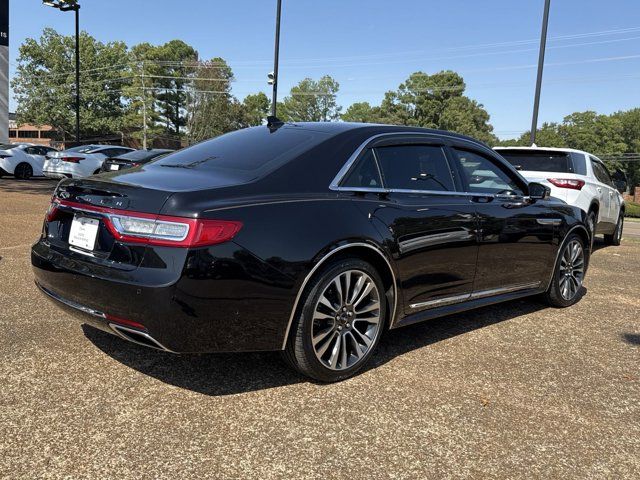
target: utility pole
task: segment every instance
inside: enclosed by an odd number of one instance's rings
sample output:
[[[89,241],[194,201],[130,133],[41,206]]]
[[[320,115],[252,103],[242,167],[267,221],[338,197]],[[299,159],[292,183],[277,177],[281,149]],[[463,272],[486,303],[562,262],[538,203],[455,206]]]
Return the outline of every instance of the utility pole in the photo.
[[[8,143],[9,139],[9,82],[8,78],[9,74],[9,0],[0,0],[0,142],[4,143]]]
[[[146,150],[147,148],[147,115],[146,96],[145,79],[144,64],[144,60],[141,63],[141,77],[142,91],[143,127],[143,149]]]
[[[530,140],[531,145],[535,145],[537,127],[538,121],[539,105],[543,72],[544,61],[546,45],[548,23],[550,6],[550,0],[545,0],[544,9],[543,20],[540,43],[538,64],[536,86],[535,92]]]
[[[279,54],[280,31],[281,9],[282,0],[277,0],[276,26],[275,31],[275,39],[274,62],[274,67],[272,76],[272,80],[270,77],[270,83],[272,83],[272,95],[271,116],[275,118],[277,111],[277,92],[278,76]]]
[[[80,5],[76,3],[73,9],[75,12],[75,67],[76,71],[75,88],[75,107],[76,121],[75,140],[78,145],[80,142],[80,46],[79,39],[80,35],[79,16]]]
[[[76,119],[75,138],[76,144],[80,144],[80,41],[79,14],[80,6],[77,0],[42,0],[43,5],[58,9],[63,12],[70,11],[75,11],[75,70],[75,115]]]

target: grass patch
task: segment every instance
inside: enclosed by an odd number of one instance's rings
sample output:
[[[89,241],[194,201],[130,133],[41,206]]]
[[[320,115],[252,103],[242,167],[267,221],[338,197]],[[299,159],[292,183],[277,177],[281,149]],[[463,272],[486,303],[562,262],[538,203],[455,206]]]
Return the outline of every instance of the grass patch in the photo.
[[[628,217],[636,218],[640,218],[640,205],[639,203],[629,202],[625,202],[625,216]]]

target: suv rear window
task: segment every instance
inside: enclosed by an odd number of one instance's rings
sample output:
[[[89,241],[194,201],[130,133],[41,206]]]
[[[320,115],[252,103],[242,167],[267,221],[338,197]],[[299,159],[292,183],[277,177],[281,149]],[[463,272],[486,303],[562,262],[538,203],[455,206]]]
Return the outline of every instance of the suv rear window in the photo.
[[[557,172],[562,173],[574,173],[572,158],[568,152],[558,152],[542,151],[538,152],[498,150],[498,153],[502,156],[513,166],[518,170],[527,171]]]
[[[284,126],[272,131],[265,126],[231,132],[168,155],[154,162],[152,167],[167,167],[191,169],[223,173],[245,180],[256,178],[270,172],[331,137],[330,134],[294,126]]]

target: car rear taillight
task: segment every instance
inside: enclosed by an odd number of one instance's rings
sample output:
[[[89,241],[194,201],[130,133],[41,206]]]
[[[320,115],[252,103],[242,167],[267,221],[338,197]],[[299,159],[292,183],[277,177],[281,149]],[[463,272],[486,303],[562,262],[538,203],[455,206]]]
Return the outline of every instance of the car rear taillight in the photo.
[[[551,178],[550,178],[546,179],[555,186],[560,188],[564,188],[577,190],[581,190],[585,183],[584,181],[576,179]]]
[[[47,222],[51,222],[55,220],[59,211],[58,209],[59,203],[56,201],[52,200],[46,213],[46,220]]]
[[[242,223],[237,221],[200,219],[151,214],[113,209],[55,199],[51,204],[47,213],[47,222],[54,219],[60,207],[74,207],[102,214],[102,221],[111,234],[119,241],[129,243],[136,243],[159,246],[167,246],[189,248],[213,245],[230,241],[239,231],[242,227]]]
[[[63,161],[71,163],[78,163],[86,158],[82,157],[61,157],[60,159]]]

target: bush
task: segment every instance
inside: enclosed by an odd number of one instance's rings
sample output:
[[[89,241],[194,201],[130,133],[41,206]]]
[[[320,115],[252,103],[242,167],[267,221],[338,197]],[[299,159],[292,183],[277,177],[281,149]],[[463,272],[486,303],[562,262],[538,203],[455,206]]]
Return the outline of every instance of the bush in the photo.
[[[626,205],[625,212],[625,216],[628,217],[640,218],[640,204],[638,203],[630,202],[626,202],[625,205]]]

